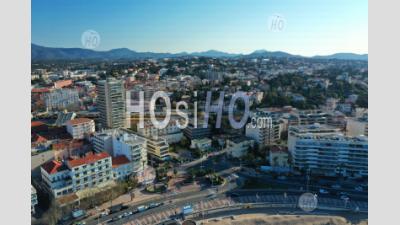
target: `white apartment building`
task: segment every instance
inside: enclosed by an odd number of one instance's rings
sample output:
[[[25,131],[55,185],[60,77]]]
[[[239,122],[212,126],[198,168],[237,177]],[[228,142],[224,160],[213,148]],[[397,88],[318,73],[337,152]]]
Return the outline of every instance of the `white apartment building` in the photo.
[[[95,125],[94,120],[86,118],[79,118],[67,121],[66,125],[67,131],[73,138],[74,139],[83,139],[89,136],[95,132]]]
[[[111,156],[105,152],[100,153],[87,153],[84,157],[72,159],[65,161],[58,161],[54,160],[44,164],[41,168],[42,181],[55,198],[70,194],[83,189],[97,186],[113,179],[112,172],[112,165]]]
[[[305,171],[309,169],[312,174],[319,174],[327,176],[337,176],[339,175],[351,177],[364,177],[368,175],[368,140],[366,136],[354,137],[348,137],[338,134],[325,135],[311,134],[305,134],[296,138],[292,155],[294,168]]]
[[[107,152],[114,157],[117,157],[122,155],[126,157],[130,162],[132,170],[132,173],[138,173],[144,170],[147,164],[147,150],[146,148],[147,144],[147,140],[144,138],[135,134],[130,131],[125,129],[120,128],[118,129],[113,129],[101,131],[96,133],[92,139],[93,144],[96,152],[106,151]]]
[[[31,214],[35,214],[35,207],[38,203],[37,194],[36,190],[31,184]]]
[[[293,154],[294,149],[297,138],[301,137],[307,134],[314,134],[319,136],[335,134],[339,134],[341,133],[339,128],[334,127],[326,125],[322,125],[317,123],[316,124],[308,125],[289,125],[288,132],[288,149],[291,154]]]
[[[243,156],[247,153],[248,149],[254,147],[254,140],[246,137],[240,136],[241,137],[232,138],[227,140],[226,150],[228,154],[232,156],[233,157],[238,158]]]
[[[45,94],[44,99],[46,106],[48,110],[58,109],[62,109],[63,110],[68,107],[73,106],[75,106],[74,107],[79,105],[79,98],[78,91],[74,89],[55,89],[50,92]]]
[[[262,113],[258,113],[253,115],[251,122],[246,125],[245,136],[253,139],[258,144],[259,148],[276,143],[276,141],[280,140],[280,136],[282,128],[281,124],[277,120],[270,117]]]
[[[137,132],[141,135],[145,137],[158,137],[163,138],[167,140],[168,144],[171,144],[180,142],[183,136],[183,134],[181,130],[176,124],[176,120],[172,119],[171,119],[167,126],[165,128],[161,129],[156,128],[150,121],[146,121],[143,128],[138,127]]]
[[[97,185],[104,183],[113,179],[112,172],[112,160],[110,155],[107,152],[97,153],[98,154],[91,153],[87,153],[85,157],[68,160],[66,163],[70,171],[70,175],[72,182],[73,189],[75,192],[86,188],[99,186]]]

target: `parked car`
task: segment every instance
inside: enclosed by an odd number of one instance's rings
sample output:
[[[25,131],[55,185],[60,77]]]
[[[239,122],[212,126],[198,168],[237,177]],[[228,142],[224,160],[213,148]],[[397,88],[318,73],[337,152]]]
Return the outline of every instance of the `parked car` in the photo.
[[[148,209],[155,208],[160,206],[164,204],[162,203],[151,203],[148,207]]]
[[[142,212],[147,210],[148,208],[148,206],[146,205],[142,205],[137,207],[138,212]]]
[[[349,201],[349,197],[345,195],[342,195],[340,198],[340,199],[345,201]]]
[[[355,187],[355,190],[361,192],[364,190],[362,186],[359,186]]]
[[[329,191],[326,190],[321,188],[319,191],[320,194],[329,194]]]
[[[134,214],[130,211],[127,212],[124,212],[123,215],[125,217],[127,217]]]

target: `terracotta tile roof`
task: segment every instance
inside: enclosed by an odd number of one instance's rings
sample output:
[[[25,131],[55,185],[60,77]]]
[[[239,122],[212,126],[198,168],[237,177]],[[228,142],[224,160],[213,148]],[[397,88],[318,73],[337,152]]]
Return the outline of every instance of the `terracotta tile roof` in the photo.
[[[32,134],[31,142],[37,143],[41,143],[46,142],[49,140],[44,137],[40,135],[34,134],[33,136]]]
[[[48,92],[51,90],[48,88],[34,88],[30,91],[33,93],[43,93]]]
[[[104,152],[99,153],[95,154],[91,152],[87,154],[85,154],[87,155],[81,158],[73,159],[68,160],[68,164],[71,168],[79,166],[86,164],[90,164],[102,159],[109,157],[111,156],[108,153]]]
[[[42,168],[49,174],[53,174],[61,171],[66,169],[66,168],[63,164],[63,163],[59,161],[54,160],[49,162],[48,162],[42,165]]]
[[[84,118],[75,118],[77,119],[69,120],[67,123],[72,125],[76,125],[84,123],[87,123],[93,121],[92,119]]]
[[[45,125],[46,124],[40,121],[31,121],[31,127],[36,127]]]
[[[112,167],[115,168],[119,167],[120,166],[131,162],[130,161],[125,155],[119,155],[121,156],[113,157],[112,160]]]
[[[52,149],[55,150],[60,150],[70,148],[70,149],[74,149],[81,148],[83,145],[83,141],[75,140],[62,140],[57,143],[53,143],[52,145]]]

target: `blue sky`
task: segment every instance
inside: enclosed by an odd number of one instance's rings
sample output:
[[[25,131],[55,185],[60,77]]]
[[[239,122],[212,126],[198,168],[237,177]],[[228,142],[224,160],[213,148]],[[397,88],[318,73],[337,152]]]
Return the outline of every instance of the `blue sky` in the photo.
[[[169,52],[183,52],[205,51],[212,49],[235,53],[249,53],[255,50],[262,49],[274,51],[279,50],[307,56],[329,54],[341,52],[368,53],[368,0],[304,0],[300,1],[288,0],[157,0],[32,0],[32,18],[31,23],[32,43],[52,47],[81,47],[81,36],[83,32],[90,29],[99,32],[101,39],[100,46],[95,50],[106,50],[125,47],[138,51]],[[273,32],[268,29],[270,17],[277,13],[284,17],[285,23],[284,29],[280,32]]]

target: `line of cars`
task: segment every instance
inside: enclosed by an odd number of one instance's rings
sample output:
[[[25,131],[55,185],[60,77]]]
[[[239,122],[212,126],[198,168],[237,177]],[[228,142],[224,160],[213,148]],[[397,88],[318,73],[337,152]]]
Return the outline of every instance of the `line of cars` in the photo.
[[[135,209],[131,211],[127,211],[119,215],[114,217],[107,222],[114,222],[119,220],[133,215],[138,213],[143,212],[150,209],[156,208],[163,205],[165,203],[161,202],[157,202],[159,203],[151,203],[147,205],[141,205],[139,206]],[[101,216],[105,216],[110,215],[105,212],[104,214],[101,214]]]

